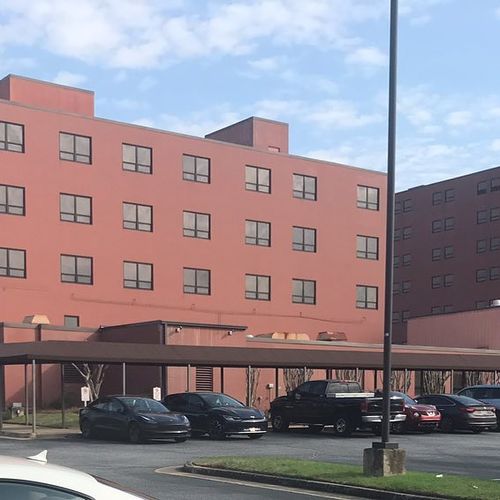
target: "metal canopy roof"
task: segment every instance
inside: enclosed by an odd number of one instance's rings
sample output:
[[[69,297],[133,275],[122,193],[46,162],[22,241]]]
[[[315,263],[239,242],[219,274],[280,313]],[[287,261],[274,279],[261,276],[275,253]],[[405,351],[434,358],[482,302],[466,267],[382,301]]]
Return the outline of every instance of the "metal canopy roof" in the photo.
[[[34,361],[38,363],[56,363],[79,362],[114,364],[125,363],[138,365],[201,366],[230,367],[289,368],[294,367],[383,369],[383,352],[337,350],[329,348],[317,349],[226,347],[171,345],[105,342],[57,341],[44,341],[42,342],[12,343],[0,344],[0,365],[28,364]],[[470,353],[393,352],[393,369],[462,370],[470,370],[487,371],[500,370],[500,356],[495,352],[486,351]]]

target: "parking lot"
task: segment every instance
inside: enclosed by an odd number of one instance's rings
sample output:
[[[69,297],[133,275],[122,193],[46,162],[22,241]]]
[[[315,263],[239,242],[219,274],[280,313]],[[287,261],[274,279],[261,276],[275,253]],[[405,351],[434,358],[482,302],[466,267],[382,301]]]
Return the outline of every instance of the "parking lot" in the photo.
[[[179,498],[187,499],[236,497],[241,498],[300,498],[305,496],[277,490],[264,492],[240,485],[174,475],[154,473],[157,468],[178,466],[197,457],[225,455],[269,455],[361,464],[363,449],[379,438],[369,434],[356,433],[351,438],[338,438],[326,432],[318,435],[311,435],[298,429],[286,434],[269,433],[260,440],[252,441],[246,438],[233,438],[222,441],[212,441],[206,438],[191,439],[184,443],[158,442],[135,445],[126,442],[98,440],[84,441],[78,436],[56,439],[41,439],[34,441],[0,438],[0,454],[16,456],[29,456],[43,449],[48,449],[49,462],[69,466],[113,480],[162,499]],[[499,479],[498,460],[498,450],[500,446],[500,433],[488,432],[478,435],[467,432],[456,432],[452,434],[415,434],[392,436],[407,453],[407,469],[441,473],[466,474],[489,479]]]

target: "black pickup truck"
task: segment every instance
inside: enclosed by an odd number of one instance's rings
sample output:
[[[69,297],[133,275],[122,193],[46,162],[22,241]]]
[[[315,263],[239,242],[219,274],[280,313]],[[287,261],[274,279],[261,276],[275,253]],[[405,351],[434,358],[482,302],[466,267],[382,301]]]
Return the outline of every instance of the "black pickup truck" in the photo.
[[[312,432],[321,432],[324,426],[332,426],[336,435],[343,436],[348,436],[356,429],[370,429],[376,433],[380,433],[382,417],[382,397],[375,397],[374,393],[363,392],[359,383],[354,381],[326,380],[314,380],[302,384],[285,396],[279,397],[271,402],[270,410],[272,427],[275,432],[286,432],[290,424],[306,424]],[[404,413],[404,401],[399,398],[391,398],[391,423],[404,421],[406,417]]]

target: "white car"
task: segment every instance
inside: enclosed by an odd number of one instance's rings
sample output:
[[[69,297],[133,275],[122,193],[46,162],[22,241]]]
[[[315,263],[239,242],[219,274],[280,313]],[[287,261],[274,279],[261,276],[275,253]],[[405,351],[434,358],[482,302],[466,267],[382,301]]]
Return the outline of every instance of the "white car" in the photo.
[[[11,500],[141,500],[153,498],[129,490],[116,484],[77,470],[65,467],[49,464],[46,459],[47,452],[45,451],[38,455],[27,458],[20,458],[0,455],[0,499]]]

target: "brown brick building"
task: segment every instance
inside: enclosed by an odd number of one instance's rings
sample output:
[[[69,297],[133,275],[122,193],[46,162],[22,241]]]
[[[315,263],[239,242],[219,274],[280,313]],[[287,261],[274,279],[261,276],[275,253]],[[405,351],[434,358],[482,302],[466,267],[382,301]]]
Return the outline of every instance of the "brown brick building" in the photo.
[[[476,309],[489,307],[492,300],[500,297],[500,166],[490,169],[428,185],[419,186],[396,194],[394,305],[393,325],[395,342],[406,342],[406,322],[408,318]]]

